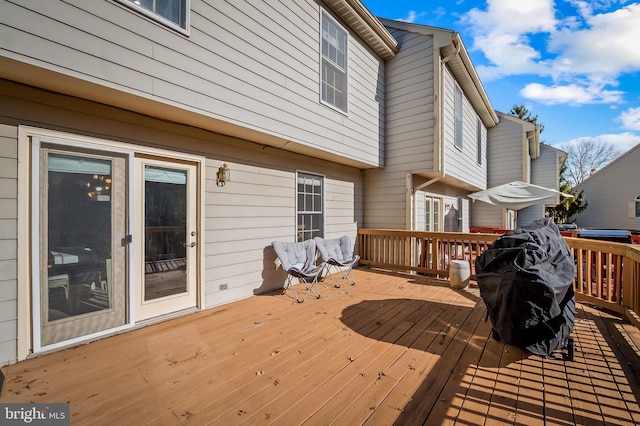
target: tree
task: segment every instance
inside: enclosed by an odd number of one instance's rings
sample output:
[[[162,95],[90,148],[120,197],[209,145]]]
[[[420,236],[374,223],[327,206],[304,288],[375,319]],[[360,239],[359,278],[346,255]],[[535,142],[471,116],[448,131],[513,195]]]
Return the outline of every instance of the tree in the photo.
[[[572,189],[601,168],[609,163],[621,154],[614,144],[597,140],[592,138],[581,138],[570,145],[567,151],[567,159],[565,163],[567,170],[566,178]]]
[[[514,105],[511,109],[509,113],[510,115],[515,116],[525,121],[527,121],[535,125],[539,126],[541,134],[545,126],[538,122],[538,115],[532,116],[530,111],[523,105]]]
[[[564,193],[573,195],[573,197],[561,197],[559,204],[555,206],[546,208],[547,216],[553,220],[556,224],[564,223],[568,223],[571,217],[587,209],[588,203],[585,199],[582,191],[577,194],[572,188],[570,183],[565,177],[567,170],[566,161],[561,168],[560,175],[560,191]]]

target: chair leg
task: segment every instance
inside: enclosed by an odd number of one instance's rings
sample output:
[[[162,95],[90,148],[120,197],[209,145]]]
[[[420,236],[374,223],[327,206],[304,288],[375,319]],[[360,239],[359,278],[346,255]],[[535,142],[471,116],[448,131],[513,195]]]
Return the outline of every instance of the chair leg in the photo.
[[[313,293],[317,299],[321,298],[317,278],[311,282],[309,282],[305,279],[301,277],[298,278],[300,284],[304,285],[306,289],[305,294],[300,298],[295,288],[295,284],[292,282],[292,278],[290,275],[287,280],[286,285],[283,291],[283,295],[285,293],[287,288],[291,288],[294,298],[298,303],[303,303],[309,293]]]
[[[306,298],[306,297],[310,292],[314,294],[317,299],[320,299],[321,297],[319,290],[318,284],[318,280],[316,279],[309,283],[306,279],[302,278],[300,278],[301,283],[305,285],[307,289],[305,294],[302,300],[302,303]]]
[[[352,267],[347,267],[346,272],[335,265],[329,265],[328,273],[335,288],[340,288],[347,280],[352,286],[356,284],[353,278],[352,271]],[[336,269],[336,273],[341,272],[342,274],[340,283],[336,282],[330,269],[333,267]]]
[[[337,266],[330,264],[329,265],[327,269],[327,276],[328,274],[330,278],[334,287],[336,288],[340,288],[341,287],[341,283],[337,283],[333,275],[338,272],[339,272],[339,268]],[[336,271],[335,273],[331,270],[336,269]]]
[[[305,300],[303,298],[302,302],[299,298],[295,289],[294,283],[292,281],[292,277],[289,275],[287,278],[285,286],[283,290],[283,294],[286,294],[286,289],[290,288],[293,294],[294,299],[299,303],[301,303]]]
[[[348,280],[352,286],[355,285],[355,281],[352,274],[352,267],[349,267],[345,275],[343,275],[343,283]]]

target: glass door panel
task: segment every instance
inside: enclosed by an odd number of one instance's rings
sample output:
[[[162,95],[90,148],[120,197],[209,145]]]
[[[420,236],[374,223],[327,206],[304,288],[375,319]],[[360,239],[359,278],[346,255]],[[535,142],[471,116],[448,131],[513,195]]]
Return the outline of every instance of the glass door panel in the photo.
[[[125,248],[120,242],[125,233],[126,225],[125,205],[126,181],[125,159],[104,154],[61,151],[45,145],[41,148],[41,213],[40,223],[41,231],[41,344],[46,345],[114,327],[125,323]]]
[[[167,314],[197,306],[196,280],[197,272],[197,226],[196,219],[197,169],[195,165],[150,158],[136,158],[136,167],[138,182],[136,190],[140,194],[136,216],[136,234],[145,236],[137,242],[138,261],[140,282],[136,310],[136,320],[142,320]]]
[[[145,165],[144,169],[145,189],[144,195],[145,205],[145,268],[144,297],[145,301],[187,292],[187,284],[185,270],[186,266],[187,214],[187,172],[183,170],[168,169]]]

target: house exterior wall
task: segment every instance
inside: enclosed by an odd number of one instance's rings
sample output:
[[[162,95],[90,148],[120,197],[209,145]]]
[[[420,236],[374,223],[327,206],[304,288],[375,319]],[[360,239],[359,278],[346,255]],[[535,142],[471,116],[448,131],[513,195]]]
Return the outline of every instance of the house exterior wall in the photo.
[[[16,359],[17,326],[17,235],[17,147],[16,141],[17,133],[15,126],[0,125],[0,358],[1,362]]]
[[[385,167],[400,166],[405,170],[420,171],[433,169],[434,141],[435,118],[434,85],[434,68],[437,64],[439,53],[434,50],[432,37],[390,28],[391,32],[403,47],[394,59],[388,62],[386,70],[387,82],[386,113],[386,152]]]
[[[545,144],[540,144],[540,156],[531,162],[531,183],[542,187],[559,190],[559,177],[560,173],[562,152]],[[517,216],[518,226],[523,226],[546,216],[546,206],[556,206],[559,202],[559,195],[555,195],[547,198],[540,203],[528,207],[519,211]]]
[[[207,308],[283,287],[284,274],[274,266],[275,254],[270,246],[272,241],[296,241],[296,171],[305,171],[323,176],[325,184],[325,237],[330,238],[348,234],[355,243],[358,224],[362,222],[363,186],[362,173],[358,169],[268,147],[191,127],[158,120],[96,103],[45,92],[5,81],[0,83],[0,160],[4,166],[0,180],[0,220],[3,225],[0,236],[0,304],[3,308],[0,317],[1,342],[0,349],[4,362],[16,360],[17,316],[16,310],[18,286],[16,271],[16,227],[18,198],[29,194],[17,194],[17,128],[25,124],[39,128],[57,130],[72,135],[86,135],[97,138],[129,143],[133,147],[150,146],[195,153],[205,156],[204,199],[202,209],[204,227],[200,243],[203,248],[204,276],[201,283],[204,301],[203,308]],[[226,161],[232,171],[232,180],[223,187],[216,186],[216,171]],[[23,276],[19,283],[28,286],[28,278]],[[219,290],[222,283],[229,285],[227,290]]]
[[[530,161],[528,153],[528,146],[526,142],[526,130],[521,122],[512,120],[500,114],[500,123],[495,127],[489,130],[489,134],[490,144],[488,148],[488,160],[489,165],[488,182],[488,186],[492,187],[511,182],[517,180],[525,182],[529,182],[528,168],[524,167],[525,162]]]
[[[488,162],[487,185],[490,188],[515,181],[521,181],[534,184],[533,164],[540,161],[538,176],[557,166],[557,159],[549,157],[542,159],[532,160],[529,150],[529,143],[526,132],[535,131],[535,125],[512,116],[497,112],[500,121],[498,125],[488,130],[487,164]],[[472,204],[471,223],[473,227],[482,227],[508,229],[509,221],[504,209],[479,201]],[[541,204],[517,211],[517,226],[525,225],[538,218],[544,217],[544,206]],[[557,188],[558,171],[548,179],[557,181],[550,186],[540,185],[552,188]]]
[[[433,192],[432,183],[441,180],[440,189],[445,192],[435,195],[442,199],[450,193],[465,197],[471,190],[486,189],[487,157],[487,129],[465,93],[463,97],[463,149],[455,148],[455,116],[454,93],[457,82],[453,72],[443,65],[441,49],[442,43],[451,44],[452,33],[444,30],[383,20],[386,26],[402,47],[394,58],[387,62],[386,73],[386,110],[385,157],[384,168],[365,170],[365,226],[372,228],[413,229],[424,230],[424,192]],[[469,223],[468,203],[463,203],[467,209],[462,217],[467,230]],[[482,160],[478,162],[478,129],[480,129]],[[423,191],[417,190],[422,185],[430,186]]]
[[[544,144],[540,144],[540,157],[532,162],[532,183],[536,185],[552,189],[559,190],[559,181],[558,177],[560,173],[561,165],[560,159],[562,152],[554,148]],[[559,199],[558,196],[552,196],[545,200],[545,203],[552,204],[557,204]]]
[[[0,59],[1,77],[73,95],[234,136],[319,156],[331,157],[335,161],[369,167],[381,166],[384,91],[383,61],[352,31],[349,40],[349,115],[342,114],[319,102],[320,70],[320,2],[220,2],[190,1],[190,27],[188,36],[173,30],[116,1],[54,1],[26,0],[18,3],[2,1],[0,19]]]
[[[385,141],[384,168],[365,170],[366,181],[366,227],[379,228],[406,229],[407,223],[406,174],[415,171],[431,170],[433,165],[434,133],[437,129],[434,120],[434,54],[432,38],[407,31],[391,28],[390,31],[402,47],[395,57],[387,63],[385,72],[386,78]]]
[[[199,249],[201,264],[198,270],[199,307],[204,309],[282,287],[285,275],[275,268],[271,241],[296,241],[297,171],[323,177],[323,234],[327,238],[349,235],[354,243],[364,215],[363,169],[380,167],[383,163],[385,86],[384,63],[379,50],[361,39],[362,28],[355,30],[323,3],[217,2],[190,0],[188,35],[173,30],[115,0],[0,2],[0,162],[4,165],[0,180],[0,349],[1,364],[27,357],[31,342],[31,268],[32,243],[28,216],[17,217],[18,204],[30,209],[29,153],[18,154],[28,140],[24,132],[55,134],[63,141],[96,140],[102,148],[112,143],[133,152],[159,151],[202,158]],[[348,32],[348,113],[340,112],[320,102],[320,11],[327,10]],[[221,187],[216,185],[216,171],[225,162],[231,170],[232,181]]]
[[[444,115],[443,119],[444,131],[445,171],[448,176],[473,187],[485,189],[487,184],[487,170],[486,163],[479,164],[477,160],[478,155],[477,146],[478,125],[479,117],[463,91],[463,120],[462,124],[463,136],[462,148],[455,146],[455,89],[458,84],[450,70],[445,68],[444,79],[445,83],[444,102]],[[486,127],[481,122],[480,129],[484,147],[486,147]]]
[[[470,228],[470,223],[471,203],[467,196],[468,192],[461,188],[457,188],[443,183],[435,183],[425,189],[416,191],[415,196],[415,230],[427,230],[426,217],[426,197],[441,199],[441,211],[439,212],[442,222],[442,226],[439,232],[469,232]],[[418,178],[415,182],[421,182]]]
[[[640,146],[636,146],[575,187],[575,193],[583,192],[586,201],[588,205],[584,211],[572,218],[579,227],[590,228],[640,230],[640,218],[634,216],[634,203],[635,197],[640,196],[640,174],[637,167],[640,162]]]

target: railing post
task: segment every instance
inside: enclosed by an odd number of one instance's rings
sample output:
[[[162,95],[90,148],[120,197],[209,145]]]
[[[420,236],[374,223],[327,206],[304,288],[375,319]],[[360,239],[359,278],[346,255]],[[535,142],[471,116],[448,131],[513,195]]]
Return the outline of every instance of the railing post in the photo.
[[[622,287],[622,301],[621,301],[623,308],[637,312],[637,304],[635,301],[636,297],[637,286],[634,286],[635,272],[634,261],[629,255],[629,250],[626,251],[623,261]]]

